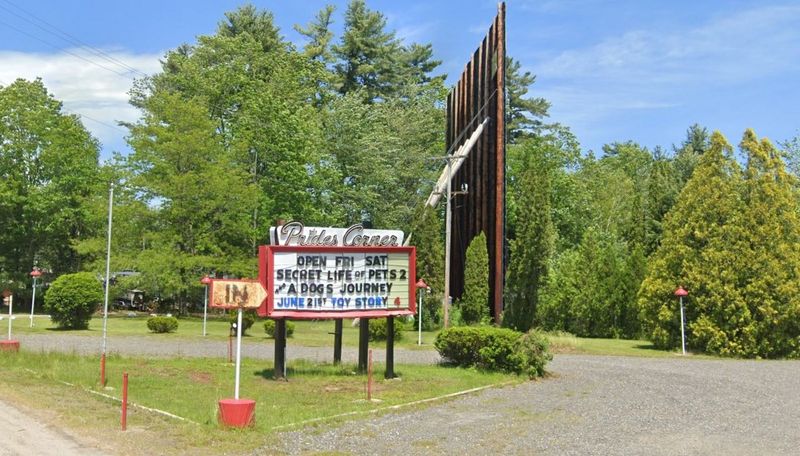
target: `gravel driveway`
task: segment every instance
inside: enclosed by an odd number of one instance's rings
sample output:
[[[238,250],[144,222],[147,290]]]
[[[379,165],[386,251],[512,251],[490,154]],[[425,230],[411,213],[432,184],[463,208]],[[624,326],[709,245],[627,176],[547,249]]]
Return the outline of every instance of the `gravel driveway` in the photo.
[[[669,359],[567,355],[559,355],[548,368],[554,375],[546,380],[492,390],[435,405],[422,410],[395,412],[335,426],[285,433],[281,449],[263,449],[267,453],[277,450],[292,454],[322,451],[375,455],[387,454],[522,455],[800,455],[800,362]]]
[[[607,455],[790,455],[800,453],[800,361],[705,360],[677,357],[653,359],[629,357],[558,355],[548,367],[551,378],[492,390],[445,401],[420,409],[392,411],[379,416],[369,416],[342,424],[325,423],[318,426],[283,433],[280,448],[262,448],[257,454],[303,454],[321,452],[374,455],[395,454],[447,454],[470,455],[496,454]],[[214,340],[168,345],[151,337],[124,337],[109,339],[109,353],[227,357],[227,345]],[[100,338],[28,335],[19,337],[24,348],[98,353]],[[290,340],[287,357],[330,361],[332,349],[292,346]],[[435,352],[397,349],[397,363],[431,363],[439,360]],[[271,359],[273,346],[261,340],[243,345],[244,356]],[[356,362],[356,349],[344,347],[343,361]]]

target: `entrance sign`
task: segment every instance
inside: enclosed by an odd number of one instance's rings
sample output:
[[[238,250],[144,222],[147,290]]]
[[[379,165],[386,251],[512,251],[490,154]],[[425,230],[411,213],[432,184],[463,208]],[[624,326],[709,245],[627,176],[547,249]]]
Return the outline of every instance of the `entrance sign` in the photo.
[[[270,228],[270,244],[284,246],[301,246],[305,247],[318,246],[331,247],[335,246],[356,247],[378,247],[401,246],[403,242],[403,232],[399,230],[366,229],[359,223],[346,228],[318,227],[306,227],[301,222],[293,221],[280,226]]]
[[[415,290],[415,247],[331,247],[287,246],[260,246],[260,278],[269,291],[265,306],[259,307],[259,315],[277,318],[314,319],[327,318],[382,317],[406,315],[413,315],[416,311],[414,296]]]
[[[209,304],[212,307],[230,309],[238,308],[251,309],[259,308],[263,304],[264,300],[267,296],[267,292],[259,281],[255,279],[211,279],[210,288],[211,300]]]

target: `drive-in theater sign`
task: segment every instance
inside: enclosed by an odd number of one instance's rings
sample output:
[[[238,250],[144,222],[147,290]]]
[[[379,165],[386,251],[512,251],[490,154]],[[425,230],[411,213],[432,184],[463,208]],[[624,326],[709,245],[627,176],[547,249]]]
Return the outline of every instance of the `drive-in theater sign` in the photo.
[[[348,228],[309,228],[295,222],[273,229],[272,235],[273,245],[260,247],[260,279],[268,291],[266,303],[259,310],[260,315],[275,318],[310,319],[365,318],[410,315],[415,314],[415,247],[401,247],[402,232],[391,230],[365,230],[358,225]]]

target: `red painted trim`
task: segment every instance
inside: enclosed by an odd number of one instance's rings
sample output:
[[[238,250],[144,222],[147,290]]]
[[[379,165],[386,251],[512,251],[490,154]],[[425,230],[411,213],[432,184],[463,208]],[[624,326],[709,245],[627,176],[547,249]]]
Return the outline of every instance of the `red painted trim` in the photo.
[[[377,247],[335,246],[331,247],[321,246],[259,246],[259,278],[267,291],[266,303],[258,310],[258,315],[273,318],[306,319],[372,318],[411,315],[416,314],[416,286],[414,281],[416,277],[416,247]],[[274,310],[274,284],[272,279],[274,275],[274,256],[275,252],[340,253],[408,253],[409,257],[408,276],[409,286],[408,309],[349,310],[345,311],[306,311]]]

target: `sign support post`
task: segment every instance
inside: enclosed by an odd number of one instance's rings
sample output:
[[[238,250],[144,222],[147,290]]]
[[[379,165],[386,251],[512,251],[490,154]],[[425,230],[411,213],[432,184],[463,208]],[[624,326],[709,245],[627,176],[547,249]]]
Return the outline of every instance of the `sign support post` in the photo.
[[[275,379],[286,379],[286,360],[285,356],[286,352],[286,319],[276,319],[275,333],[274,374]]]
[[[359,321],[359,341],[358,364],[358,371],[362,374],[366,372],[368,360],[367,359],[369,347],[369,318],[365,318],[361,317]]]
[[[342,348],[343,319],[335,319],[334,338],[334,351],[333,362],[335,366],[341,364]]]
[[[385,378],[388,379],[392,379],[396,377],[394,370],[394,322],[394,317],[390,316],[387,319],[386,365]]]

